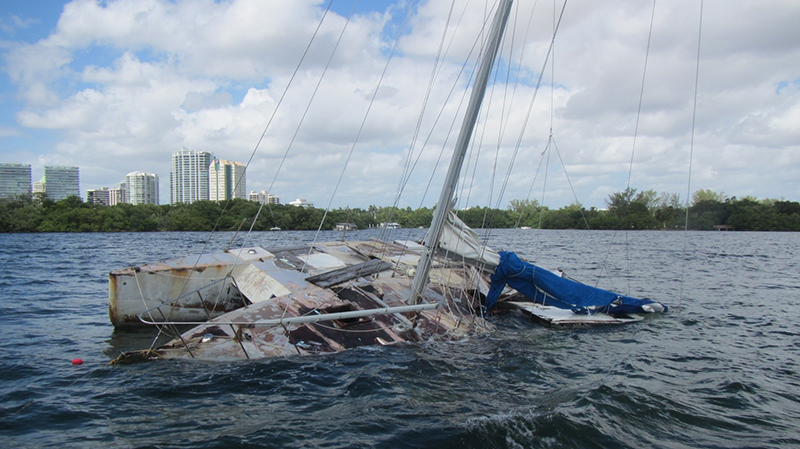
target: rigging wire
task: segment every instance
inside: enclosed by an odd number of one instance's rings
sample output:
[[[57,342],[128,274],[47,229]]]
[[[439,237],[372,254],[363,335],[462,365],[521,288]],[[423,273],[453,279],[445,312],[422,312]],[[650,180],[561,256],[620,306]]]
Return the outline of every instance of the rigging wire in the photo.
[[[532,115],[533,107],[543,79],[547,64],[553,51],[556,36],[563,18],[567,3],[567,0],[565,0],[563,4],[557,21],[552,34],[547,52],[546,52],[542,67],[530,101],[515,145],[512,154],[503,183],[501,188],[496,207],[498,207],[503,198],[510,179],[511,172],[521,147],[527,125]]]
[[[692,164],[693,160],[694,144],[696,124],[697,99],[699,82],[700,66],[701,45],[703,14],[704,1],[700,0],[700,6],[698,32],[698,37],[696,61],[695,82],[693,101],[690,144],[687,185],[687,195],[685,205],[685,214],[684,235],[682,253],[683,253],[681,269],[681,279],[680,283],[678,312],[682,313],[683,289],[686,266],[686,250],[688,242],[689,208],[689,201],[691,189]]]
[[[325,220],[332,206],[332,203],[337,193],[364,128],[391,61],[395,53],[400,40],[401,35],[410,17],[414,4],[413,0],[409,4],[406,15],[398,33],[393,46],[378,80],[367,108],[362,119],[360,126],[351,146],[331,195],[311,244],[309,246],[307,256],[303,261],[303,265],[297,274],[298,280],[299,281],[301,274],[305,269],[307,262],[310,257],[315,245],[319,238]],[[355,2],[349,18],[340,35],[340,40],[355,11],[358,2]],[[282,320],[288,311],[289,303],[287,303],[283,310],[281,317]],[[329,59],[328,64],[331,61],[340,41],[338,41]],[[325,70],[319,80],[320,84],[325,72]],[[293,291],[289,298],[293,300]],[[313,310],[307,313],[314,312]],[[326,64],[326,71],[328,67]]]
[[[470,140],[470,147],[465,164],[466,168],[465,173],[469,173],[469,168],[473,161],[472,171],[471,175],[463,175],[463,179],[459,179],[459,183],[461,194],[459,199],[463,207],[469,207],[469,200],[472,192],[481,154],[481,149],[483,146],[483,140],[486,135],[486,128],[488,123],[490,111],[499,71],[498,69],[494,69],[494,81],[489,89],[489,97],[483,102],[487,105],[482,107],[479,113],[478,123],[482,123],[482,127],[478,137]],[[493,181],[496,174],[496,161],[490,171],[491,173],[487,193],[490,200],[492,195]],[[485,229],[486,225],[487,212],[485,209],[481,227]],[[507,42],[504,38],[499,54],[502,54]],[[488,11],[484,8],[484,25],[488,19]],[[516,29],[517,19],[517,14],[514,14],[514,25],[511,30]],[[519,1],[515,6],[518,12],[519,8]],[[510,73],[510,64],[511,58],[509,58],[509,66],[508,73]],[[478,135],[476,126],[474,133]],[[482,29],[482,36],[486,25]],[[512,43],[514,34],[512,31]],[[470,180],[468,185],[466,179]]]
[[[423,144],[410,168],[404,171],[398,190],[398,197],[397,201],[399,202],[399,197],[404,190],[410,179],[410,176],[419,162],[423,151],[427,146],[433,136],[433,132],[444,113],[445,107],[443,106],[439,111]],[[444,100],[443,104],[447,104],[454,93],[459,80],[460,80],[467,66],[467,62],[470,58],[476,47],[476,43],[474,43],[464,63],[462,63],[460,70],[451,86],[450,90]],[[442,58],[437,61],[438,65],[433,65],[437,75],[441,70],[442,64],[441,60],[445,59],[454,41],[455,35],[452,35],[450,40]],[[466,13],[466,8],[464,8],[457,24],[455,24],[457,29],[463,20]],[[444,28],[442,40],[444,40],[449,27],[449,21]],[[415,149],[413,147],[409,149],[408,160],[411,160]],[[432,79],[427,87],[429,91],[432,89],[434,82]],[[425,194],[428,193],[426,188]],[[463,96],[461,101],[463,104]],[[460,104],[458,110],[460,110]]]
[[[312,44],[316,38],[321,27],[331,7],[333,0],[329,0],[328,4],[317,25],[306,47],[278,101],[267,123],[263,129],[255,145],[245,166],[245,174],[249,167],[258,149],[263,141],[285,98],[290,87],[295,79],[298,72],[309,51]],[[230,203],[230,199],[226,204],[211,231],[205,241],[203,247],[193,265],[193,268],[198,265],[202,256],[210,244],[211,238],[216,231],[221,219]],[[244,247],[263,208],[264,202],[259,207],[259,208],[243,241],[242,247]],[[268,190],[271,191],[280,168],[286,160],[288,153],[288,148],[286,153],[282,159]],[[163,331],[163,328],[159,327],[159,331],[150,347],[151,351],[155,346],[156,342]],[[182,295],[189,281],[188,277],[178,293],[178,297]],[[171,308],[167,316],[168,320],[174,308]]]
[[[642,75],[642,80],[640,90],[632,143],[630,160],[625,192],[626,196],[625,200],[630,203],[631,199],[630,190],[635,151],[642,108],[645,84],[653,31],[656,5],[656,0],[653,0],[653,5],[651,11],[651,16]],[[608,246],[608,250],[601,262],[601,270],[596,281],[596,285],[599,283],[600,277],[608,268],[607,264],[617,233],[612,233],[611,240]],[[625,255],[626,273],[630,272],[630,250],[628,229],[624,229],[623,234],[625,239],[624,243]],[[630,277],[625,275],[626,287],[626,294],[630,294]]]
[[[535,183],[538,178],[539,173],[542,168],[542,165],[545,159],[544,156],[548,150],[547,146],[545,150],[540,153],[539,163],[532,179],[528,192],[526,196],[526,200],[530,198],[532,194]],[[531,203],[523,204],[523,208],[519,215],[515,224],[515,227],[519,227],[523,216],[525,211],[525,207]],[[536,206],[539,217],[539,229],[541,229],[542,221],[542,216],[541,203]],[[550,145],[549,139],[547,145]]]
[[[276,172],[271,185],[273,185],[284,162],[287,158],[307,114],[314,100],[327,71],[329,69],[334,56],[341,42],[345,32],[352,19],[359,2],[357,0],[353,5],[347,19],[340,32],[336,42],[321,73],[310,98],[302,115],[279,166]],[[331,204],[329,204],[321,221],[313,242],[309,246],[308,255],[313,251],[313,247],[326,216]],[[306,258],[303,263],[297,274],[297,279],[299,280],[306,266],[308,258]],[[281,316],[282,319],[288,310],[288,302]],[[293,299],[294,291],[290,295],[290,299]]]
[[[645,55],[645,59],[640,90],[639,100],[637,110],[637,114],[635,122],[628,176],[626,186],[626,191],[630,191],[633,166],[634,162],[634,158],[641,114],[644,92],[647,69],[649,59],[656,4],[656,0],[654,0],[651,14],[651,18]],[[626,228],[625,233],[625,246],[626,272],[630,272],[630,252],[628,238],[628,231]],[[626,276],[627,293],[630,294],[630,276]]]
[[[289,89],[296,77],[302,64],[307,56],[313,42],[315,41],[321,27],[331,7],[333,0],[329,0],[328,4],[325,11],[319,21],[316,28],[290,78],[284,90],[256,144],[246,165],[246,169],[249,166],[273,121],[277,114],[277,112],[284,100]],[[279,163],[268,188],[267,192],[271,192],[277,179],[278,175],[287,159],[291,147],[291,143],[287,148]],[[248,231],[247,238],[251,233],[262,211],[265,204],[273,217],[271,205],[268,200],[260,205]],[[341,39],[344,29],[335,43],[337,47]],[[344,27],[350,22],[349,16]],[[330,60],[324,69],[327,70]],[[353,11],[350,12],[352,17]],[[246,246],[243,243],[242,247]]]
[[[518,24],[520,2],[516,3],[516,13],[514,17],[510,43],[503,41],[503,48],[509,45],[505,84],[500,116],[501,125],[498,129],[497,145],[495,151],[489,184],[487,204],[491,206],[494,189],[497,168],[503,137],[510,122],[504,117],[510,117],[516,97],[516,91],[519,85],[522,63],[524,59],[525,45],[531,25],[537,2],[535,1],[528,17],[528,21],[516,71],[510,101],[506,104],[509,95],[508,90],[513,69],[513,55],[515,46]],[[469,188],[462,186],[468,193],[472,191],[474,181],[476,174],[480,152],[488,123],[488,118],[490,107],[486,107],[483,122],[480,141],[475,151],[476,143],[473,139],[470,154],[470,159],[475,153],[475,162],[472,173]],[[490,238],[492,224],[489,218],[489,209],[485,208],[481,228],[485,229],[483,237],[484,245]],[[487,103],[491,106],[496,82],[493,86]],[[499,75],[499,69],[495,73],[495,81]],[[498,198],[498,207],[502,200],[502,196]],[[468,205],[468,197],[464,205]]]
[[[500,75],[499,65],[494,71],[493,75],[494,77],[490,87],[488,97],[484,100],[485,104],[481,111],[482,119],[482,125],[479,133],[475,130],[476,138],[472,139],[470,143],[470,154],[475,153],[476,169],[478,160],[480,156],[484,140],[488,134],[487,129],[489,122],[491,108],[497,88],[497,81]],[[498,128],[498,141],[495,150],[495,155],[490,172],[487,194],[487,204],[491,204],[491,199],[493,194],[494,182],[496,175],[497,161],[501,146],[502,132],[502,126]],[[500,113],[500,120],[501,124],[504,122],[503,117],[505,110],[505,102],[507,98],[508,74],[510,71],[510,64],[511,58],[508,58],[508,66],[506,73],[505,91],[502,97],[503,102]],[[461,182],[462,189],[468,191],[464,206],[468,206],[469,193],[471,192],[475,177],[473,175],[468,186],[466,181]],[[498,58],[501,59],[504,50],[508,44],[508,40],[504,38],[501,43],[501,47]],[[488,208],[484,208],[484,212],[481,227],[485,229],[488,211]],[[513,39],[514,33],[511,33],[511,47],[513,52]]]
[[[559,149],[556,143],[555,139],[551,134],[552,144],[552,148],[554,148],[558,157],[561,166],[564,172],[565,177],[575,200],[575,204],[580,205],[580,203],[577,194],[566,167]],[[584,208],[580,206],[579,210],[585,226],[587,230],[591,230],[584,212]]]
[[[509,115],[512,111],[517,89],[520,84],[519,80],[522,66],[522,61],[524,61],[525,51],[527,47],[525,44],[527,42],[532,23],[538,0],[533,2],[533,6],[529,15],[524,37],[522,41],[523,43],[520,50],[518,69],[515,75],[514,86],[511,93],[512,98],[509,104]],[[514,227],[519,227],[523,211],[522,211]],[[515,32],[517,23],[515,20]],[[507,120],[505,126],[507,126],[509,122]],[[519,3],[517,3],[517,8],[519,8]],[[528,196],[530,196],[530,190]],[[538,174],[538,167],[537,172]]]
[[[507,64],[503,89],[502,102],[500,108],[498,133],[491,173],[487,195],[487,205],[491,205],[494,193],[495,179],[497,172],[497,165],[500,158],[500,153],[504,136],[509,122],[509,118],[513,108],[514,94],[509,101],[509,90],[511,74],[513,70],[513,57],[516,39],[516,31],[518,24],[519,1],[516,5],[516,12],[510,40],[504,39],[502,43],[504,50],[508,45],[508,53]],[[477,147],[476,162],[476,167],[483,141],[489,121],[489,115],[496,85],[496,81],[501,73],[498,68],[495,72],[495,81],[492,85],[491,92],[488,100],[482,128],[480,142]],[[490,237],[489,210],[487,206],[484,210],[481,226],[484,230],[484,244]],[[516,91],[519,79],[519,71],[517,69],[512,92]],[[471,193],[474,175],[467,191]],[[476,144],[473,140],[473,149]],[[503,50],[499,53],[502,55]]]
[[[361,122],[357,133],[349,151],[337,181],[331,194],[331,196],[316,234],[314,240],[316,242],[320,233],[325,219],[331,208],[332,203],[340,186],[353,154],[364,128],[369,115],[384,79],[387,71],[399,44],[402,32],[407,24],[411,14],[414,5],[414,1],[410,1],[409,5],[404,19],[383,69]]]
[[[398,181],[397,190],[389,217],[389,222],[393,221],[394,213],[399,204],[406,184],[413,168],[412,163],[415,148],[421,132],[423,121],[433,89],[434,84],[440,69],[440,62],[443,57],[444,45],[446,41],[447,33],[449,29],[456,0],[452,0],[439,43],[426,90],[423,100],[422,105],[412,137],[400,177]],[[380,234],[379,239],[384,239],[386,229],[384,228]],[[434,127],[441,116],[442,112],[441,110],[433,125]],[[405,234],[409,239],[411,231],[409,229]],[[462,19],[466,10],[463,10],[461,18]],[[450,93],[454,92],[452,87]],[[427,142],[426,138],[423,148]]]
[[[480,43],[480,34],[475,40],[467,57],[462,65],[459,73],[454,81],[450,92],[446,98],[449,100],[466,68],[469,60],[473,53],[479,48],[478,58],[475,61],[469,77],[466,82],[459,104],[450,124],[445,140],[443,142],[436,160],[433,166],[426,185],[419,203],[421,208],[422,207],[435,177],[435,174],[439,164],[444,156],[444,152],[450,137],[453,133],[453,129],[457,126],[459,116],[458,112],[462,109],[475,73],[474,67],[478,65],[478,60],[483,49]],[[433,135],[435,125],[446,109],[447,101],[445,101],[441,107],[439,116],[430,131],[426,144]],[[420,151],[417,156],[412,169],[417,165],[422,155],[422,151]],[[488,26],[488,16],[482,24],[482,31]],[[405,182],[408,182],[408,177]]]
[[[475,169],[477,166],[486,131],[490,106],[492,102],[496,85],[497,73],[497,69],[494,69],[494,79],[490,86],[487,87],[489,91],[488,98],[484,98],[484,104],[478,112],[478,119],[469,143],[468,160],[472,158],[473,152],[475,155]],[[485,33],[486,29],[485,25],[490,15],[491,8],[487,9],[486,6],[489,2],[484,2],[484,27],[482,27],[480,35],[481,39],[481,50],[485,45]],[[468,207],[470,189],[467,189],[466,183],[460,179],[458,181],[462,192],[467,191],[466,197],[462,196],[462,206]],[[477,124],[482,122],[482,127],[479,134]],[[494,167],[491,171],[490,180],[494,175]],[[491,182],[490,184],[489,195],[491,195]],[[480,59],[482,52],[477,56]],[[501,44],[505,45],[505,39]],[[499,2],[495,2],[496,7]],[[502,53],[502,46],[501,49],[499,53]],[[475,179],[474,175],[471,179]]]

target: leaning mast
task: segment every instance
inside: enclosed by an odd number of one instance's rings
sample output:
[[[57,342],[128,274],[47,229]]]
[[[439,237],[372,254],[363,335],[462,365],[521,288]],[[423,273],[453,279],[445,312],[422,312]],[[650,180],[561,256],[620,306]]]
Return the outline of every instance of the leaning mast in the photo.
[[[442,233],[447,215],[451,208],[457,183],[470,140],[472,136],[488,82],[505,28],[513,0],[501,0],[494,18],[488,41],[478,69],[473,89],[454,151],[433,217],[431,225],[424,240],[424,246],[413,281],[411,293],[407,303],[417,304],[421,301],[425,287],[428,283],[433,256]]]

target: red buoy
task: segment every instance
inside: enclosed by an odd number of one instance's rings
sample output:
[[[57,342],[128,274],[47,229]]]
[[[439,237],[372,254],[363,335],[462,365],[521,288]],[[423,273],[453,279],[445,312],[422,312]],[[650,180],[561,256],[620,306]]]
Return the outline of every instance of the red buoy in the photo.
[[[83,360],[79,358],[76,358],[71,361],[72,365],[81,365],[83,362]]]

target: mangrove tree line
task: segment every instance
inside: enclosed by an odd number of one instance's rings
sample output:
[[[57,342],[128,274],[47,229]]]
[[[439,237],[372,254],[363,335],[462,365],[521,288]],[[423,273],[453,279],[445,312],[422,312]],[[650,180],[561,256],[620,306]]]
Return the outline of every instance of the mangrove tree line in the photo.
[[[404,227],[428,227],[434,210],[430,208],[417,209],[390,207],[349,208],[331,210],[326,215],[324,209],[281,205],[265,205],[260,212],[258,203],[238,199],[227,202],[199,201],[190,204],[148,205],[123,204],[108,206],[86,203],[77,196],[58,201],[28,196],[0,199],[0,232],[110,232],[197,231],[249,229],[254,219],[253,230],[261,231],[277,228],[284,230],[316,230],[325,216],[322,229],[331,229],[338,223],[353,223],[361,229],[378,226],[382,223],[395,222]],[[506,209],[473,207],[458,211],[460,218],[472,228],[505,228],[526,227],[548,229],[631,229],[635,230],[660,229],[684,229],[687,222],[686,208],[677,194],[657,193],[651,190],[640,191],[631,188],[609,195],[605,209],[586,208],[577,203],[553,210],[533,200],[512,200]],[[709,190],[699,190],[693,194],[688,213],[688,228],[694,230],[710,230],[721,227],[742,231],[800,231],[800,202],[729,197]]]

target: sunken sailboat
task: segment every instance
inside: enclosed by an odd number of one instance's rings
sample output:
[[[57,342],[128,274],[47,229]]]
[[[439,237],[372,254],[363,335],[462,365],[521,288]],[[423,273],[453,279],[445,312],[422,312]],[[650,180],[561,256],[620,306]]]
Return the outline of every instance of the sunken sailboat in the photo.
[[[498,6],[476,75],[473,89],[430,227],[422,243],[401,240],[316,243],[288,248],[244,247],[216,253],[111,271],[110,276],[110,318],[119,327],[142,323],[173,331],[177,325],[193,325],[188,331],[174,333],[175,338],[163,345],[123,354],[114,361],[168,358],[228,360],[335,352],[366,345],[381,345],[432,340],[450,340],[493,330],[487,314],[498,304],[519,308],[555,323],[564,315],[576,322],[626,322],[632,313],[664,311],[665,307],[645,299],[636,306],[626,298],[609,292],[601,294],[572,286],[570,280],[538,284],[540,270],[517,270],[516,259],[480,244],[479,237],[451,212],[456,186],[511,8],[511,0],[502,0]],[[573,301],[576,292],[609,301],[604,306],[599,299],[585,303]],[[611,309],[615,301],[632,306],[624,310]],[[519,276],[526,276],[524,288]]]

